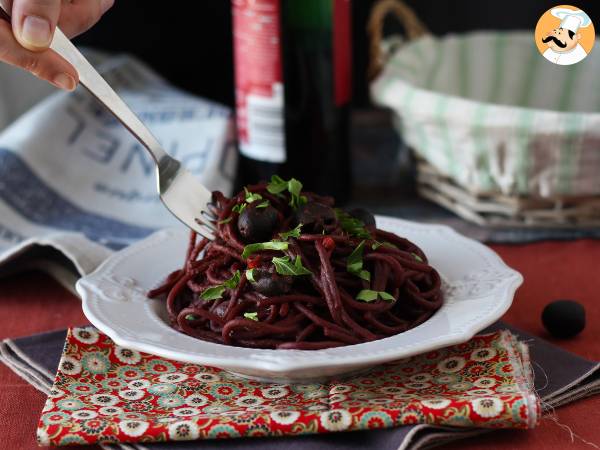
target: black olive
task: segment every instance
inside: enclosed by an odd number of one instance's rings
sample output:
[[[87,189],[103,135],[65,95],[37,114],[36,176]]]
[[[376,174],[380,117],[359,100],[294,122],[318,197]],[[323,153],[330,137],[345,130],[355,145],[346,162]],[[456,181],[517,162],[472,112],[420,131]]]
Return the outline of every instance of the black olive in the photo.
[[[355,208],[347,213],[356,219],[357,219],[363,222],[365,226],[369,227],[372,226],[376,226],[375,217],[368,210],[361,208]]]
[[[546,305],[542,313],[542,322],[547,331],[553,336],[559,338],[570,338],[575,336],[581,332],[585,327],[586,320],[584,306],[577,302],[572,300],[558,300]]]
[[[266,241],[270,240],[276,227],[278,219],[277,211],[270,205],[266,207],[257,208],[254,204],[259,202],[254,202],[247,205],[239,216],[237,225],[241,236],[246,243],[253,243]]]
[[[336,223],[335,211],[331,207],[321,203],[315,202],[309,202],[299,207],[296,212],[295,216],[296,222],[303,225],[303,231],[306,232],[319,233]]]
[[[290,291],[293,283],[293,278],[290,276],[282,276],[267,269],[254,269],[253,274],[254,282],[251,283],[256,291],[266,296],[274,296],[286,294]]]

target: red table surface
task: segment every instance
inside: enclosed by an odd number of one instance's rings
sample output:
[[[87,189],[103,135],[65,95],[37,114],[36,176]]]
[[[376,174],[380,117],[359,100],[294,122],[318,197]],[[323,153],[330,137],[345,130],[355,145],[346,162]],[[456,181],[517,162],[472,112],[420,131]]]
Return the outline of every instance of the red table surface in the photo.
[[[503,319],[507,322],[528,332],[548,339],[563,348],[589,359],[600,360],[600,270],[600,241],[580,240],[569,242],[545,242],[526,245],[494,245],[493,247],[508,264],[523,274],[526,281],[518,291],[513,305]],[[39,273],[28,273],[0,280],[0,338],[23,336],[87,323],[80,307],[79,300],[46,275]],[[0,404],[2,408],[0,415],[0,433],[3,449],[12,450],[36,449],[35,432],[37,421],[46,397],[0,363]],[[473,449],[500,450],[533,449],[540,450],[584,447],[584,443],[576,437],[573,442],[570,432],[549,418],[543,418],[538,428],[528,431],[505,430],[447,445],[445,449]],[[540,313],[547,302],[561,298],[572,298],[585,305],[587,313],[587,326],[582,334],[572,340],[554,340],[545,333],[540,322]],[[600,396],[582,400],[557,410],[557,420],[571,429],[573,433],[590,442],[600,445]]]

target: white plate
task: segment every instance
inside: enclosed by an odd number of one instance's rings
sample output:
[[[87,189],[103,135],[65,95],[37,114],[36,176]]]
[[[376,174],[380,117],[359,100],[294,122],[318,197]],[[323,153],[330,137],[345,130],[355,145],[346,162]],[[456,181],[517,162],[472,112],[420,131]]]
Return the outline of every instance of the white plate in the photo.
[[[377,217],[378,227],[408,238],[422,248],[431,263],[440,273],[444,281],[445,300],[443,306],[426,322],[411,330],[388,338],[362,344],[314,351],[249,349],[205,342],[177,332],[169,326],[164,302],[146,298],[146,292],[183,264],[189,234],[184,230],[161,231],[111,257],[92,274],[81,279],[76,287],[83,300],[83,309],[86,316],[96,327],[109,336],[119,345],[176,360],[218,367],[244,376],[281,381],[295,381],[324,378],[356,371],[381,363],[406,357],[468,340],[475,334],[501,317],[511,304],[515,292],[522,282],[522,275],[506,266],[492,250],[477,242],[460,235],[446,226],[421,224],[385,217]]]

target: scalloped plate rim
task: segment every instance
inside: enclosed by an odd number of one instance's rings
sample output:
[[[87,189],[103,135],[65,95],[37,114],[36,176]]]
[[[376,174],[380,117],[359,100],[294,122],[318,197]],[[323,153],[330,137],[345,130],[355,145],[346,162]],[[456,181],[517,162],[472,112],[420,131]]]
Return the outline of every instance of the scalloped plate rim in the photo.
[[[118,345],[172,359],[189,363],[209,365],[241,373],[245,371],[264,371],[281,375],[298,370],[339,369],[339,374],[345,368],[367,367],[467,341],[484,328],[492,324],[506,312],[511,305],[516,291],[523,281],[521,274],[506,265],[499,255],[486,246],[462,235],[450,227],[440,224],[425,224],[380,215],[376,219],[403,227],[432,230],[444,234],[449,234],[486,254],[492,260],[494,269],[502,269],[504,273],[509,274],[504,281],[503,292],[506,297],[497,303],[498,307],[488,313],[487,317],[467,325],[460,331],[438,336],[434,339],[421,345],[416,343],[407,347],[394,347],[393,340],[401,335],[392,336],[375,342],[387,341],[390,345],[385,351],[380,350],[373,354],[368,354],[368,349],[354,355],[332,359],[331,353],[335,353],[336,348],[317,351],[247,349],[254,355],[264,352],[270,356],[265,359],[253,359],[249,358],[242,360],[203,353],[189,353],[189,349],[183,350],[157,347],[155,343],[137,340],[122,334],[98,317],[94,307],[102,303],[104,308],[114,306],[113,302],[107,302],[104,295],[98,292],[97,281],[116,264],[127,259],[127,256],[154,247],[167,237],[187,232],[182,229],[161,230],[142,240],[114,254],[101,264],[95,271],[79,280],[76,286],[77,292],[81,295],[84,313],[91,323],[108,336]],[[228,348],[224,345],[201,341],[203,346],[210,347],[215,346]],[[431,318],[415,329],[427,326]],[[273,359],[272,354],[282,355],[278,360]],[[350,347],[356,348],[370,344],[366,343]],[[327,357],[327,361],[317,356]]]

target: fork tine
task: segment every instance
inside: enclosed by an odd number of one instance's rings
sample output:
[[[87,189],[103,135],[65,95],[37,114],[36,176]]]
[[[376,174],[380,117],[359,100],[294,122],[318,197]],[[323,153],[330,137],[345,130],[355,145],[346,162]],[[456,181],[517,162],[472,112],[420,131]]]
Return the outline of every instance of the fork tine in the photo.
[[[196,219],[196,223],[193,228],[197,233],[210,240],[215,240],[215,235],[213,230],[209,228],[203,223],[197,220]]]
[[[217,219],[217,216],[205,210],[203,210],[202,212],[201,210],[201,215],[207,218],[210,223],[216,223]]]
[[[196,223],[209,229],[214,233],[217,229],[215,225],[213,223],[205,221],[199,218],[197,218],[195,219]]]

